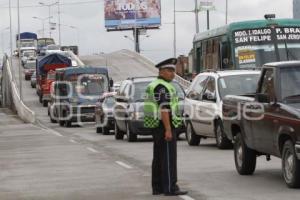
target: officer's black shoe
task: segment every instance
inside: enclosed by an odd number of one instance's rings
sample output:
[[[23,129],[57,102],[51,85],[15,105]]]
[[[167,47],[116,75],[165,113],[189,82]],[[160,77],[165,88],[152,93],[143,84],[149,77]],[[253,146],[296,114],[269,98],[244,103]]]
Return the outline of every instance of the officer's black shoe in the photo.
[[[154,195],[159,195],[163,193],[162,191],[158,190],[153,190],[152,193]]]
[[[181,195],[185,195],[189,192],[185,191],[178,190],[176,191],[175,191],[171,193],[166,193],[163,195],[168,196],[176,196]]]

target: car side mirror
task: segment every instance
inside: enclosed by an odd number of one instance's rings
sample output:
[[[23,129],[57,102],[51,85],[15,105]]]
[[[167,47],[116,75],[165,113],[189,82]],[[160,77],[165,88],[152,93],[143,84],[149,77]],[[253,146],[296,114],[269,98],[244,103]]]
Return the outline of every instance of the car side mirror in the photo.
[[[113,88],[114,83],[113,79],[110,78],[109,83],[111,88],[112,86]]]
[[[187,97],[193,100],[199,100],[199,95],[200,97],[199,93],[192,91],[188,93],[190,94],[187,95]]]
[[[210,93],[204,93],[202,97],[203,100],[211,101],[212,102],[216,102],[216,98],[215,95],[214,95]]]
[[[270,98],[267,94],[257,93],[255,96],[257,102],[262,103],[270,103]]]
[[[116,96],[116,100],[117,102],[121,102],[125,103],[129,102],[129,99],[123,96]]]

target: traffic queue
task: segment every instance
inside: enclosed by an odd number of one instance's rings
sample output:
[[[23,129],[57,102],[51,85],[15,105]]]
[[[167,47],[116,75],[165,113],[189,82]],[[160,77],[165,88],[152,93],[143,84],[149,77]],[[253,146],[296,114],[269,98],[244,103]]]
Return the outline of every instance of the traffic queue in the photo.
[[[194,78],[190,86],[186,90],[174,79],[171,83],[175,89],[179,104],[179,111],[184,123],[176,131],[177,138],[183,133],[189,146],[198,146],[202,140],[208,138],[215,138],[217,148],[222,149],[234,149],[234,155],[237,171],[242,175],[252,175],[255,170],[257,156],[265,155],[269,161],[271,155],[282,158],[284,179],[289,187],[298,187],[299,181],[298,173],[299,169],[299,144],[293,145],[292,141],[297,141],[299,136],[287,131],[296,130],[295,124],[276,119],[281,123],[280,127],[289,127],[277,133],[279,143],[276,151],[269,148],[274,147],[273,143],[264,141],[263,135],[272,133],[270,129],[260,130],[261,135],[252,136],[253,128],[263,121],[253,121],[251,126],[247,125],[249,120],[243,114],[252,112],[256,114],[260,113],[259,103],[264,104],[264,109],[268,110],[273,105],[275,110],[277,103],[272,105],[271,90],[257,93],[258,84],[268,80],[264,89],[271,87],[271,82],[275,80],[273,75],[268,74],[265,69],[261,75],[261,69],[224,70],[207,70],[200,73]],[[113,83],[106,67],[72,66],[72,61],[65,55],[54,53],[37,60],[37,69],[33,76],[36,80],[36,88],[39,99],[49,93],[49,96],[42,98],[42,105],[48,107],[48,114],[51,122],[63,127],[70,127],[76,123],[80,125],[86,122],[95,122],[95,133],[106,135],[113,135],[117,141],[126,138],[128,142],[138,142],[138,137],[153,135],[151,128],[145,127],[145,109],[146,87],[157,78],[155,76],[139,77],[130,77],[120,82]],[[287,62],[280,64],[280,69],[293,72],[298,69],[299,63],[291,63]],[[288,93],[285,105],[295,101],[296,96],[287,89],[276,94]],[[248,106],[238,111],[240,103]],[[234,117],[238,114],[242,115],[242,120]],[[265,68],[275,67],[279,64],[265,66]],[[299,80],[292,76],[294,81]],[[279,102],[279,96],[275,100]],[[262,117],[266,121],[266,115]],[[289,161],[295,158],[295,162]],[[285,76],[286,80],[292,82]],[[259,146],[258,141],[263,145]],[[285,108],[292,112],[290,108]]]

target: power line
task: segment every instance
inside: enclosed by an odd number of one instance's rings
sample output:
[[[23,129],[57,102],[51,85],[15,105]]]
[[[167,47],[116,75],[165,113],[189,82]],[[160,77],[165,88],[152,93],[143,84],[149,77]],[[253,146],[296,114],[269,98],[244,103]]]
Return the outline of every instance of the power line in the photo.
[[[89,1],[80,1],[76,2],[62,3],[58,4],[62,6],[66,6],[79,5],[86,4],[99,3],[104,1],[102,0],[91,0]],[[20,8],[30,8],[45,7],[44,5],[23,5],[25,6],[20,6]],[[4,9],[9,8],[8,6],[0,6],[0,9]],[[11,7],[14,8],[18,8],[16,7]]]

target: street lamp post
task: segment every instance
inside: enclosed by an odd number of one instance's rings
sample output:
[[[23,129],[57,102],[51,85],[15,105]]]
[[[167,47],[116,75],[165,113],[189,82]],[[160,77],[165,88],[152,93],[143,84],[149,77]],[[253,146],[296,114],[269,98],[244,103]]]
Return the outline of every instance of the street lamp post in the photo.
[[[13,38],[12,33],[12,13],[11,4],[11,0],[9,0],[9,19],[10,23],[9,21],[10,25],[10,64],[12,67],[12,59],[13,53],[13,49],[12,44],[13,46],[12,40],[12,36]]]
[[[210,28],[210,23],[209,16],[210,10],[215,10],[215,8],[212,1],[208,1],[209,0],[205,1],[201,1],[200,4],[200,11],[206,11],[207,17],[207,30],[211,29]]]
[[[18,59],[19,75],[19,86],[20,98],[21,102],[23,100],[22,87],[22,79],[21,62],[21,56],[20,45],[21,47],[20,39],[21,41],[20,34],[20,0],[17,0],[17,5],[18,21],[18,42],[17,40],[18,44]]]
[[[49,26],[49,36],[51,39],[51,23],[50,19],[51,11],[51,7],[59,3],[60,2],[55,2],[50,4],[46,4],[42,2],[39,2],[39,4],[43,6],[47,6],[48,8],[48,12],[49,22],[48,20]]]
[[[36,19],[41,21],[42,23],[42,34],[44,38],[45,36],[45,24],[44,26],[45,19],[46,21],[49,17],[49,19],[54,18],[52,16],[44,18],[41,18],[34,16],[33,19]]]
[[[228,0],[226,0],[226,9],[225,13],[226,11],[225,18],[225,24],[229,23],[228,22]]]
[[[61,15],[60,6],[60,0],[58,0],[57,4],[58,6],[58,21],[59,35],[59,44],[61,47],[61,20],[60,13]]]
[[[77,45],[79,46],[80,41],[79,36],[79,28],[75,26],[68,26],[71,28],[75,30],[76,30],[77,34]]]
[[[76,32],[77,36],[77,43],[79,47],[79,28],[77,26],[69,25],[60,24],[61,26],[68,27],[72,29],[76,30],[77,34]]]
[[[173,26],[174,30],[174,35],[173,38],[174,36],[173,41],[173,57],[176,58],[176,0],[174,0],[174,17],[173,15],[174,23],[174,28]]]
[[[126,35],[124,35],[124,38],[128,39],[134,43],[136,44],[136,40],[132,39],[130,36]],[[149,35],[145,35],[146,38],[149,38],[151,36]],[[139,46],[139,53],[141,51]],[[141,41],[143,40],[139,40],[139,44],[140,42]],[[144,37],[144,39],[145,39],[145,38]]]
[[[4,47],[4,31],[9,29],[11,27],[7,27],[1,30],[1,41],[2,51],[4,55],[4,50],[5,52]]]

